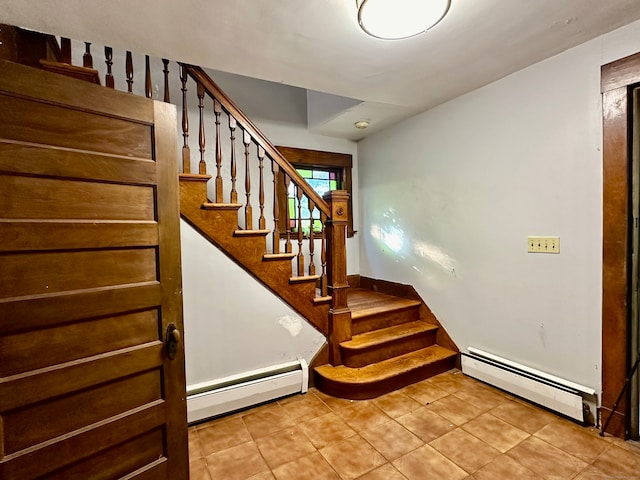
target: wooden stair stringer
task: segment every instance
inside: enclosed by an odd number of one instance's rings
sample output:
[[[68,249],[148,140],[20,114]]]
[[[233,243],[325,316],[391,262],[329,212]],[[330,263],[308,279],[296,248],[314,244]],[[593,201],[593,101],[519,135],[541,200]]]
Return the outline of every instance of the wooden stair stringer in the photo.
[[[264,236],[238,236],[238,212],[233,209],[203,209],[202,205],[206,202],[206,183],[180,179],[181,200],[181,217],[205,238],[284,301],[303,317],[315,328],[324,335],[328,335],[328,317],[329,305],[313,303],[316,294],[315,281],[291,283],[292,273],[291,259],[286,257],[279,259],[264,259],[266,245]]]

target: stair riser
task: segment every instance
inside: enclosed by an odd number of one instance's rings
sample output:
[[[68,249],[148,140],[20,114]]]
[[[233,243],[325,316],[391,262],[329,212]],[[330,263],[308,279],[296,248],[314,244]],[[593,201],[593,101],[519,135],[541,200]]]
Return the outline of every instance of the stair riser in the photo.
[[[386,379],[372,383],[355,385],[351,383],[343,383],[325,378],[315,372],[315,386],[324,393],[341,398],[359,400],[374,398],[450,370],[455,367],[456,361],[456,355],[452,357],[440,360],[403,373],[392,378]]]
[[[342,359],[344,365],[349,367],[356,368],[361,367],[430,346],[435,344],[436,334],[436,330],[426,332],[420,332],[410,336],[394,339],[384,343],[361,349],[353,349],[341,347]]]
[[[207,200],[207,182],[187,181],[180,181],[180,185],[181,197],[186,198],[184,197],[196,199],[200,204]]]
[[[352,334],[355,335],[379,329],[419,320],[419,308],[416,307],[393,312],[387,312],[376,315],[353,319],[352,324]]]

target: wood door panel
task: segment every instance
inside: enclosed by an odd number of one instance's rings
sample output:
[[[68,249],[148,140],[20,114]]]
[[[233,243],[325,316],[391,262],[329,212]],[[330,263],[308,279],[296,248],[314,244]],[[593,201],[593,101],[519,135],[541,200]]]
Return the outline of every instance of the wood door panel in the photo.
[[[153,142],[151,125],[147,125],[130,120],[111,117],[95,112],[87,112],[41,102],[37,100],[29,100],[0,94],[0,111],[11,118],[11,122],[0,123],[0,137],[8,139],[45,145],[121,155],[126,155],[149,159],[153,158]]]
[[[0,191],[5,192],[0,199],[0,211],[4,219],[93,219],[116,220],[155,220],[154,201],[154,190],[152,186],[136,186],[44,178],[38,178],[9,175],[0,175]]]
[[[111,381],[143,371],[158,368],[162,365],[164,354],[164,345],[159,342],[149,342],[149,343],[86,358],[79,361],[62,364],[9,377],[5,377],[4,382],[0,383],[0,411],[5,412],[38,402]]]
[[[25,480],[40,478],[118,478],[187,479],[188,471],[184,354],[180,347],[175,358],[169,360],[164,343],[169,323],[182,330],[176,116],[174,107],[6,62],[0,62],[0,246],[0,479]]]
[[[0,337],[0,350],[3,354],[3,361],[0,365],[0,376],[5,377],[43,368],[134,346],[155,341],[162,341],[161,326],[158,308],[139,312],[84,321],[68,324],[63,317],[60,324],[46,329],[30,330],[11,335]]]
[[[1,91],[5,94],[26,98],[39,99],[48,103],[82,110],[97,111],[104,115],[110,115],[120,118],[130,118],[141,123],[153,124],[155,119],[154,111],[150,108],[148,99],[123,92],[113,91],[109,94],[105,94],[104,89],[88,83],[70,79],[66,77],[38,70],[35,74],[33,69],[27,71],[25,67],[7,62],[3,62],[0,66],[3,70]],[[32,79],[36,77],[40,77],[36,82]],[[106,102],[105,97],[110,97]],[[70,87],[72,81],[74,86]]]
[[[152,463],[163,456],[161,445],[163,433],[161,429],[157,429],[107,450],[97,459],[90,458],[47,475],[47,480],[106,480],[120,477]]]
[[[49,328],[69,322],[85,319],[135,311],[161,305],[162,291],[160,284],[156,282],[147,282],[146,284],[124,285],[76,291],[8,299],[4,300],[0,299],[0,324],[4,335],[10,335],[15,333],[38,328]],[[60,315],[61,310],[65,315]]]
[[[70,431],[74,431],[97,423],[106,416],[112,417],[161,399],[161,372],[155,370],[129,377],[57,398],[45,403],[38,403],[3,414],[4,446],[6,454],[11,454],[63,435]]]
[[[107,420],[90,428],[68,433],[65,437],[56,441],[43,443],[32,449],[5,456],[0,465],[0,479],[21,479],[45,477],[49,472],[57,470],[103,452],[118,445],[126,442],[143,434],[157,429],[163,425],[166,415],[166,405],[161,400],[152,404],[146,405]],[[165,441],[167,433],[162,433]],[[180,480],[187,477],[179,475]],[[166,456],[166,449],[162,451]]]
[[[0,255],[0,278],[20,278],[21,281],[4,285],[0,294],[0,298],[16,297],[90,288],[145,282],[157,280],[156,248],[140,248],[138,249],[123,249],[42,253],[41,252],[16,255],[6,254]]]
[[[153,246],[158,244],[158,230],[156,222],[130,222],[95,220],[81,222],[77,221],[55,220],[48,222],[23,220],[19,222],[0,220],[0,237],[4,239],[0,246],[0,252],[34,251],[43,250],[49,251],[94,248],[108,248]]]
[[[157,459],[154,463],[142,468],[135,472],[122,478],[122,480],[155,480],[159,478],[167,478],[167,464],[165,459]]]
[[[0,143],[0,172],[9,172],[27,175],[36,175],[110,182],[154,185],[156,181],[156,166],[153,159],[143,159],[91,152],[54,148],[44,145],[30,144],[3,139]]]

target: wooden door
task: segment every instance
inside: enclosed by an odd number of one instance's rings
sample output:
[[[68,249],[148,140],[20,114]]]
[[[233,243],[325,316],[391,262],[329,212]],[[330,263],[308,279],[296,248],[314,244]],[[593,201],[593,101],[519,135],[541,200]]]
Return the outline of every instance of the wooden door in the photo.
[[[12,63],[0,62],[0,479],[187,479],[188,469],[184,357],[180,343],[174,358],[170,359],[165,346],[170,323],[182,332],[181,284],[175,107]]]

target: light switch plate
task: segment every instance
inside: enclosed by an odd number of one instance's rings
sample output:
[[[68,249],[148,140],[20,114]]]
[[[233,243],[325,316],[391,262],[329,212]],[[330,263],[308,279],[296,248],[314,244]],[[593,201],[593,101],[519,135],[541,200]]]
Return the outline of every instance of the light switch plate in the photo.
[[[556,236],[528,236],[528,253],[545,253],[560,254],[560,237]]]

